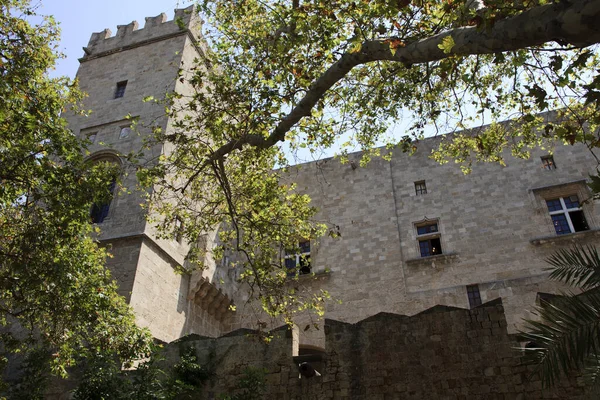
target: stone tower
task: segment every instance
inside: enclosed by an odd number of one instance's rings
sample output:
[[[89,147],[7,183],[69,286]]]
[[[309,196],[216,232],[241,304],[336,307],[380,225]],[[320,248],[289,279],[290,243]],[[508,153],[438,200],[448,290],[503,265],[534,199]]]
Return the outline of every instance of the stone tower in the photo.
[[[206,273],[191,277],[175,273],[176,266],[183,264],[189,245],[181,240],[158,239],[152,226],[144,219],[144,211],[140,205],[145,200],[145,193],[137,189],[135,174],[125,160],[124,155],[142,149],[144,137],[150,133],[150,125],[169,131],[171,123],[162,106],[142,100],[149,95],[161,99],[168,91],[184,93],[190,89],[178,79],[178,71],[182,65],[190,65],[195,59],[202,60],[206,46],[200,36],[201,21],[193,8],[175,10],[175,20],[169,21],[164,13],[156,17],[147,17],[143,28],[138,29],[137,21],[119,27],[114,37],[108,29],[98,33],[93,33],[81,59],[77,76],[81,89],[88,94],[83,106],[92,112],[87,116],[67,115],[70,127],[76,135],[88,138],[92,143],[89,157],[91,161],[107,160],[121,165],[123,173],[110,205],[92,209],[92,219],[101,229],[100,242],[109,248],[113,256],[107,263],[119,284],[120,292],[134,309],[138,324],[149,328],[156,339],[170,341],[190,333],[217,335],[227,329],[231,299],[212,282],[219,280]],[[166,146],[158,145],[144,153],[143,159],[150,161],[166,151]],[[131,129],[132,120],[139,121],[135,129]]]

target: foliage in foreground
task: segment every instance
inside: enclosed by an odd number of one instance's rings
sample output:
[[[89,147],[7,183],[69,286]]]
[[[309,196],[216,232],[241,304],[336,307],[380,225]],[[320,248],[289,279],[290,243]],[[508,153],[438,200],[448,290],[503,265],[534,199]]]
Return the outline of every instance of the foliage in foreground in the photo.
[[[261,400],[266,390],[266,370],[253,367],[246,367],[243,372],[234,390],[236,394],[222,396],[222,400]]]
[[[580,371],[589,382],[598,386],[600,374],[600,255],[595,247],[577,247],[562,250],[552,255],[548,260],[552,267],[550,278],[564,282],[574,287],[582,289],[583,293],[576,295],[568,293],[550,302],[544,302],[535,310],[540,317],[540,321],[527,321],[526,332],[521,334],[523,340],[530,342],[529,346],[524,349],[527,360],[535,365],[545,385],[553,385],[562,375],[566,375],[573,371]]]
[[[74,400],[156,400],[193,399],[198,397],[205,387],[206,382],[215,377],[213,370],[214,365],[204,365],[200,364],[194,348],[189,347],[182,350],[179,361],[170,367],[166,365],[159,348],[154,348],[152,356],[133,370],[123,371],[120,365],[116,359],[103,357],[92,360],[86,364],[82,379],[74,393]],[[251,367],[246,367],[240,376],[233,390],[234,394],[224,394],[217,397],[223,400],[262,400],[266,387],[265,370]]]
[[[156,187],[150,203],[151,211],[162,215],[163,234],[173,235],[175,221],[185,220],[184,233],[193,244],[220,225],[219,238],[211,256],[218,259],[225,253],[241,255],[235,262],[245,272],[239,277],[267,313],[291,321],[294,312],[309,310],[323,313],[327,292],[302,294],[298,282],[287,284],[284,254],[298,252],[298,241],[315,240],[324,234],[339,235],[334,221],[314,221],[315,212],[308,197],[298,194],[294,185],[280,181],[277,169],[289,166],[284,147],[317,157],[321,149],[338,148],[343,162],[348,151],[364,150],[362,162],[377,154],[389,158],[391,149],[415,151],[417,142],[429,133],[455,132],[432,156],[440,162],[457,161],[466,172],[476,160],[503,163],[507,148],[516,157],[527,157],[531,148],[556,143],[583,144],[595,152],[600,145],[599,128],[600,61],[596,45],[600,39],[595,27],[599,0],[533,1],[510,0],[478,1],[441,0],[375,1],[311,1],[201,0],[198,7],[206,22],[204,34],[211,49],[202,58],[182,67],[179,78],[193,90],[184,96],[175,93],[167,97],[167,113],[175,122],[170,130],[155,129],[155,140],[175,145],[155,167],[139,172],[142,183]],[[201,250],[189,260],[201,262],[204,255]],[[464,129],[487,124],[486,128],[460,133]],[[543,113],[558,109],[551,120]]]
[[[122,297],[118,295],[116,285],[104,265],[108,253],[93,240],[89,214],[92,202],[100,202],[108,196],[107,184],[117,171],[105,165],[87,165],[84,161],[84,144],[75,137],[60,116],[67,107],[73,107],[82,98],[74,83],[65,78],[49,78],[45,73],[53,67],[57,54],[52,50],[58,36],[57,24],[48,16],[36,24],[29,23],[37,17],[28,1],[12,0],[0,2],[0,286],[0,328],[2,357],[18,358],[26,361],[22,366],[26,371],[20,384],[13,386],[13,390],[25,390],[33,367],[64,376],[69,368],[85,357],[107,352],[127,360],[148,352],[149,335],[135,326],[133,314]],[[40,389],[38,383],[30,382],[30,394]],[[37,364],[26,362],[33,354],[39,355]]]

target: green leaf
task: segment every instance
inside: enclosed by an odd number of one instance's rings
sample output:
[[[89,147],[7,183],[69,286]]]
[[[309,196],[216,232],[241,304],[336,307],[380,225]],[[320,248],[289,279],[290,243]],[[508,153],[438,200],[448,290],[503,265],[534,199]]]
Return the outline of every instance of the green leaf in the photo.
[[[450,35],[446,35],[442,40],[440,44],[438,44],[438,48],[442,50],[445,54],[450,54],[455,44],[455,42],[452,36]]]

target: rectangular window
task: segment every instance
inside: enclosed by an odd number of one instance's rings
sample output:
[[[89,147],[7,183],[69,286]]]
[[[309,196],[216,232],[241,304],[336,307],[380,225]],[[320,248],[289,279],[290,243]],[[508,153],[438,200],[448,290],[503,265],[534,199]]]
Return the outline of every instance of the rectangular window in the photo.
[[[552,155],[541,156],[542,165],[545,170],[554,170],[556,169],[556,165],[555,163]]]
[[[430,222],[432,223],[422,224],[417,226],[417,236],[419,247],[421,257],[425,257],[437,255],[442,254],[441,241],[437,222]]]
[[[414,182],[415,187],[415,191],[417,196],[427,194],[427,190],[425,181],[416,181],[418,182]]]
[[[547,207],[550,215],[557,235],[567,234],[582,231],[589,230],[589,228],[578,199],[577,195],[572,195],[567,197],[558,197],[560,198],[546,200]]]
[[[469,285],[465,288],[467,288],[467,292],[470,308],[473,308],[482,304],[480,293],[478,285]]]
[[[310,241],[302,241],[298,243],[298,248],[291,251],[286,250],[285,255],[285,265],[288,271],[288,276],[294,276],[297,274],[302,275],[311,273],[310,245]]]
[[[120,98],[124,96],[125,90],[127,85],[127,81],[120,81],[122,82],[117,82],[115,91],[114,96],[115,100],[117,98]]]
[[[440,238],[433,238],[431,239],[423,240],[419,240],[419,244],[421,257],[433,256],[434,255],[442,254]]]

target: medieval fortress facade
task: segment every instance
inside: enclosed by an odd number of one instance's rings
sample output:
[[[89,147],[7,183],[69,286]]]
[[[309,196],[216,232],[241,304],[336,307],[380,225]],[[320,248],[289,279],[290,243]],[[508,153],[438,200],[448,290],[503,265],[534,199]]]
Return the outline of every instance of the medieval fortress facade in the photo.
[[[455,164],[439,165],[427,156],[440,138],[424,140],[413,157],[397,152],[390,161],[375,159],[364,168],[330,159],[292,167],[286,179],[297,182],[299,190],[309,193],[319,211],[318,218],[339,227],[341,238],[324,237],[317,243],[303,244],[310,257],[310,275],[299,277],[303,286],[328,290],[337,301],[327,305],[326,318],[353,323],[382,312],[415,315],[438,304],[466,309],[502,297],[509,334],[517,332],[540,297],[556,294],[565,289],[548,280],[545,260],[551,251],[573,245],[598,243],[600,236],[600,206],[589,200],[590,194],[585,182],[595,163],[589,151],[581,146],[557,146],[551,156],[547,150],[535,150],[529,160],[507,159],[508,165],[476,165],[471,175],[464,175]],[[214,337],[251,325],[252,319],[244,309],[245,300],[229,264],[212,262],[206,270],[188,276],[175,273],[177,265],[183,265],[188,246],[184,241],[158,239],[141,206],[145,196],[135,190],[136,179],[122,155],[140,149],[151,124],[168,131],[172,123],[159,105],[142,101],[145,96],[161,97],[167,91],[187,92],[186,83],[178,80],[178,68],[203,58],[206,47],[199,33],[200,19],[188,10],[176,10],[175,18],[183,21],[187,29],[161,15],[146,19],[143,29],[135,22],[120,26],[113,37],[109,30],[93,34],[84,52],[77,75],[82,90],[89,94],[84,107],[93,111],[89,116],[68,116],[73,133],[92,140],[90,159],[109,160],[123,165],[122,186],[130,190],[116,190],[112,203],[95,218],[102,231],[101,242],[112,250],[109,266],[142,326],[148,327],[156,338],[169,342],[191,333]],[[300,347],[322,348],[326,340],[311,330],[299,339]],[[158,157],[166,148],[156,145],[145,157]],[[132,130],[128,114],[139,121],[138,132]]]

